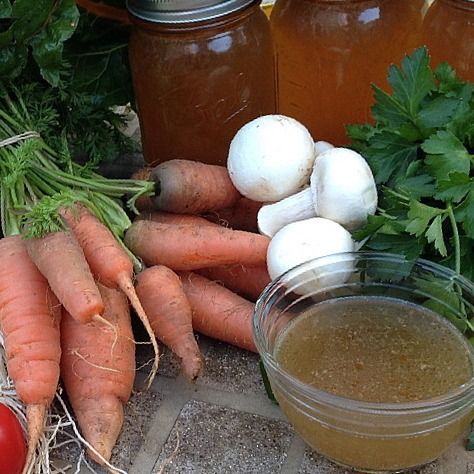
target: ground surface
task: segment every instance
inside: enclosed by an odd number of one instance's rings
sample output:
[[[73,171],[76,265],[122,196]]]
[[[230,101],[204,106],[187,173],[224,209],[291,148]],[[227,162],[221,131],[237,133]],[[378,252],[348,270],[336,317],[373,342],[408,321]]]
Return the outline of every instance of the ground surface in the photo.
[[[205,372],[197,384],[191,385],[180,376],[178,363],[169,352],[164,351],[158,377],[148,392],[136,391],[127,407],[124,430],[114,451],[113,460],[114,464],[130,474],[350,474],[347,470],[338,467],[310,451],[287,423],[280,411],[266,396],[261,379],[256,355],[201,337],[199,342],[205,357]],[[451,449],[440,460],[409,474],[474,474],[474,453],[467,453],[460,443]],[[138,346],[138,364],[143,365],[151,358],[151,350],[146,346]],[[74,449],[64,449],[56,456],[70,462],[79,455]],[[137,389],[141,386],[148,370],[146,365],[140,369],[137,379]],[[79,474],[88,474],[90,470],[84,467]]]

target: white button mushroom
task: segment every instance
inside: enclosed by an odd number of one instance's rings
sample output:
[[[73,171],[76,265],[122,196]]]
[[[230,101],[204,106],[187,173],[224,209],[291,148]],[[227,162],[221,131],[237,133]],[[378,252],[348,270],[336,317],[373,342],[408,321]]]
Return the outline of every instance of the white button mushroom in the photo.
[[[355,252],[355,243],[352,239],[350,233],[339,224],[327,219],[316,217],[288,224],[276,233],[270,242],[267,253],[267,268],[270,276],[273,280],[295,266],[319,257],[345,252]],[[314,291],[320,288],[345,282],[353,266],[353,259],[346,259],[329,274],[318,274],[315,270],[303,273],[298,279],[293,290],[299,294],[303,294]]]
[[[316,142],[315,143],[315,148],[316,156],[317,156],[330,149],[334,148],[334,144],[333,146],[331,143],[324,141],[318,141]]]
[[[308,184],[315,157],[315,144],[308,130],[300,123],[294,119],[281,115],[268,115],[257,118],[243,126],[234,137],[230,145],[227,166],[231,180],[241,194],[255,201],[264,202],[272,202],[277,201],[297,192]]]
[[[356,230],[366,222],[368,215],[375,213],[377,205],[377,190],[371,169],[363,157],[355,151],[345,148],[330,148],[317,156],[311,176],[311,185],[304,190],[275,203],[262,206],[258,214],[258,226],[261,233],[271,237],[281,228],[289,223],[316,216],[324,217],[335,221],[350,231]]]

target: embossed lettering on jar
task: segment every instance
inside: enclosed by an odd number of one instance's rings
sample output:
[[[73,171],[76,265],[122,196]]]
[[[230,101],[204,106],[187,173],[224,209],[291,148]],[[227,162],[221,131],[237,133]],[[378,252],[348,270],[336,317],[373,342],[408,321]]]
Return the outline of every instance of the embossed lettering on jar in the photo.
[[[141,127],[145,159],[152,164],[171,159],[189,159],[209,163],[225,165],[230,141],[241,126],[255,118],[275,111],[275,98],[273,54],[269,23],[256,0],[173,0],[169,1],[129,0],[128,6],[134,26],[130,41],[130,59]]]

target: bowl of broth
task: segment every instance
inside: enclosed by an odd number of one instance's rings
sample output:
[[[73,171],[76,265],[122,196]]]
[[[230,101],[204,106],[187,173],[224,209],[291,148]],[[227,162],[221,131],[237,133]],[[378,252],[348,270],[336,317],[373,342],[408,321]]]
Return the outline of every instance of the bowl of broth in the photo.
[[[340,465],[369,473],[396,473],[419,467],[436,459],[455,441],[466,433],[474,416],[474,351],[468,337],[474,312],[474,284],[447,268],[424,260],[410,261],[399,255],[370,252],[354,252],[319,258],[293,268],[269,284],[257,302],[253,322],[254,338],[274,394],[283,412],[296,431],[314,450]]]

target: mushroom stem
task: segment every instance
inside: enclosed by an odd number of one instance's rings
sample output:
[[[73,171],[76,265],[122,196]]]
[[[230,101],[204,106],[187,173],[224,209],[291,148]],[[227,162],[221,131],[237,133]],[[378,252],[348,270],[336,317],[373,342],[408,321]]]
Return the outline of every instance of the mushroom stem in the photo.
[[[273,237],[276,232],[286,225],[290,223],[310,218],[316,216],[311,189],[309,187],[301,191],[277,202],[262,206],[259,211],[257,217],[258,228],[260,233],[269,237]]]

